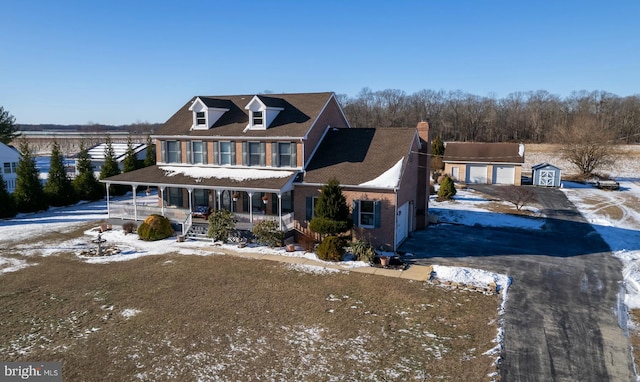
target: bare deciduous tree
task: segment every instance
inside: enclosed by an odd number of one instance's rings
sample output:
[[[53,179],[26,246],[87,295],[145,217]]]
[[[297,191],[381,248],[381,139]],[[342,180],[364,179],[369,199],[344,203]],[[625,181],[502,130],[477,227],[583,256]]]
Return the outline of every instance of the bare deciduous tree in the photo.
[[[615,145],[613,140],[614,136],[613,131],[601,125],[596,118],[590,115],[580,115],[575,117],[569,126],[564,128],[560,128],[556,130],[556,138],[562,145],[562,154],[565,159],[577,167],[583,177],[592,175],[595,171],[603,166],[615,163]]]
[[[519,212],[523,207],[532,203],[536,201],[536,196],[534,192],[528,187],[511,185],[500,186],[500,198],[514,205]]]

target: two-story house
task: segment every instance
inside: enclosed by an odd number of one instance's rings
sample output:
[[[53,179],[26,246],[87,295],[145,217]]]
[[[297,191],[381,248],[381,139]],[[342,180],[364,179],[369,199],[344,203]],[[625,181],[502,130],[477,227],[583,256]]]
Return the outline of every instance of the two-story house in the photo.
[[[423,225],[426,220],[426,188],[421,192],[408,184],[418,182],[418,152],[429,146],[421,142],[417,129],[351,129],[333,93],[304,93],[298,94],[236,95],[231,96],[193,97],[154,134],[157,150],[157,165],[105,179],[106,184],[127,184],[137,192],[138,188],[157,187],[160,196],[158,206],[142,206],[136,200],[136,192],[131,202],[108,203],[110,217],[144,219],[149,213],[160,213],[182,223],[185,230],[193,225],[193,212],[205,208],[230,210],[237,216],[239,229],[249,229],[259,219],[276,219],[283,231],[294,233],[296,227],[303,230],[309,221],[307,197],[319,196],[319,188],[328,181],[327,176],[337,178],[345,187],[345,195],[356,189],[356,194],[346,197],[351,201],[362,201],[354,205],[356,218],[364,223],[357,225],[376,234],[369,236],[375,244],[395,245],[397,235],[404,237],[412,230]],[[403,227],[396,234],[395,216],[404,214]]]

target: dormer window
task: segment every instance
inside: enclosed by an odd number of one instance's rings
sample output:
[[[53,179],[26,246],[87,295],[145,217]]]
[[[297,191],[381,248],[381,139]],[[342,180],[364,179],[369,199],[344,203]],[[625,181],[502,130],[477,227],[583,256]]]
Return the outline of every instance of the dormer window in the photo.
[[[206,121],[205,112],[196,112],[196,125],[200,126],[205,125],[206,125]]]
[[[249,122],[245,130],[264,130],[268,129],[279,113],[284,110],[285,103],[282,99],[275,98],[259,95],[261,96],[254,96],[250,102],[244,108],[249,111]]]
[[[191,128],[193,130],[206,130],[212,128],[213,126],[225,112],[229,111],[229,107],[226,107],[229,102],[225,100],[216,99],[201,97],[197,97],[193,102],[189,109],[193,114],[193,120]]]
[[[253,111],[252,114],[252,122],[253,126],[258,126],[263,125],[263,112],[261,111]]]

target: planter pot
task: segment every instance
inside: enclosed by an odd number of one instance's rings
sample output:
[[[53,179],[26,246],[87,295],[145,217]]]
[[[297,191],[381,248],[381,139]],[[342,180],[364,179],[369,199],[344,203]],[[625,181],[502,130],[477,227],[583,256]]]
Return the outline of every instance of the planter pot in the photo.
[[[240,243],[238,243],[238,248],[242,248],[246,247],[246,243],[242,242]]]
[[[293,252],[297,249],[295,249],[295,245],[293,244],[288,244],[286,247],[286,251],[289,252]]]
[[[378,259],[380,259],[380,264],[385,267],[389,265],[390,261],[390,258],[387,256],[382,256]]]
[[[184,242],[185,240],[185,235],[178,235],[177,238],[177,242]]]

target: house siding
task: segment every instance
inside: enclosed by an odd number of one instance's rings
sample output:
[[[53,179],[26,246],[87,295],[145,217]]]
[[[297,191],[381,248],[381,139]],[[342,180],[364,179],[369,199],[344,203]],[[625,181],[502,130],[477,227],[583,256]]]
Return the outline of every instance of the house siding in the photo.
[[[314,150],[318,145],[327,127],[327,126],[336,127],[349,127],[347,122],[342,113],[335,97],[331,97],[324,110],[315,123],[310,129],[307,134],[307,139],[303,144],[305,145],[304,156],[300,155],[298,157],[298,161],[303,160],[303,163],[307,163],[311,156]]]
[[[385,192],[380,192],[379,190],[351,189],[344,187],[343,194],[352,214],[352,205],[354,200],[381,201],[380,228],[366,228],[354,227],[352,230],[353,240],[366,240],[376,247],[382,245],[388,245],[393,249],[395,226],[395,193],[391,191]],[[321,187],[308,185],[296,185],[295,190],[294,206],[296,225],[303,231],[307,230],[309,222],[306,219],[306,201],[307,197],[319,197]]]
[[[449,175],[453,175],[453,168],[459,168],[459,174],[458,179],[454,179],[461,183],[465,183],[467,178],[468,165],[482,165],[486,166],[487,170],[486,176],[487,184],[494,184],[493,174],[494,176],[494,164],[483,163],[477,162],[479,163],[445,163],[445,167],[444,172]],[[499,163],[501,164],[495,164],[496,166],[500,165],[501,166],[505,165],[514,166],[514,177],[513,184],[519,186],[521,185],[522,166],[519,164]]]

